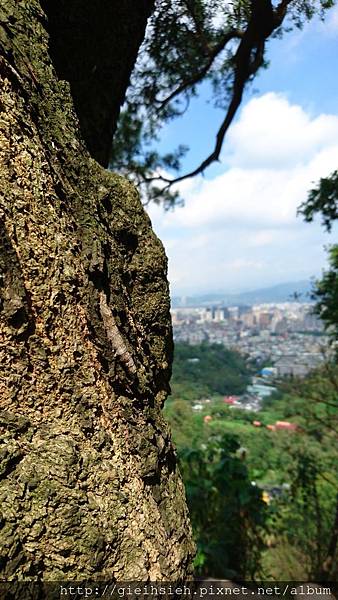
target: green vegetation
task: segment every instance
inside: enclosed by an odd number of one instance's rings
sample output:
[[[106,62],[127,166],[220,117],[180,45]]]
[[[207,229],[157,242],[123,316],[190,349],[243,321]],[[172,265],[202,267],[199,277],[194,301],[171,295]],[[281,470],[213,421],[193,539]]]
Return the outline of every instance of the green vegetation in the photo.
[[[218,344],[211,344],[203,343],[191,346],[187,343],[182,342],[175,344],[175,356],[171,383],[174,397],[186,397],[187,392],[195,400],[199,398],[217,394],[222,395],[242,394],[248,385],[251,372],[242,356],[234,351],[229,350]]]
[[[261,560],[261,552],[264,547],[263,534],[265,530],[267,517],[267,509],[262,499],[259,489],[251,485],[248,470],[241,457],[239,441],[232,435],[215,436],[211,434],[206,441],[194,449],[186,448],[181,450],[180,457],[182,473],[186,486],[187,498],[198,547],[195,565],[197,575],[209,576],[217,578],[227,577],[252,578],[259,569]]]
[[[338,244],[330,245],[328,252],[329,264],[329,268],[323,275],[322,279],[315,282],[315,286],[313,292],[313,298],[316,302],[315,310],[323,321],[332,338],[333,343],[338,343]],[[321,178],[317,186],[309,192],[307,200],[303,202],[299,209],[299,213],[303,216],[305,221],[312,222],[317,215],[321,215],[322,220],[322,224],[327,231],[331,231],[334,223],[338,218],[338,171],[334,171],[331,175],[325,178]]]
[[[262,409],[257,414],[228,406],[217,392],[219,388],[211,385],[212,378],[202,366],[209,365],[211,371],[217,375],[225,369],[229,369],[235,382],[242,369],[246,382],[250,372],[238,356],[217,346],[178,344],[175,355],[173,386],[176,394],[166,407],[166,415],[171,424],[187,492],[187,497],[197,544],[196,570],[200,576],[251,578],[261,575],[278,580],[287,579],[299,580],[310,578],[326,581],[338,575],[335,560],[337,549],[337,502],[338,480],[336,474],[338,459],[338,366],[330,364],[313,373],[302,381],[293,381],[265,400]],[[278,421],[286,421],[296,425],[296,430],[269,430],[266,425],[274,425]],[[194,401],[208,396],[208,402],[200,400],[200,410],[193,410]],[[226,364],[221,366],[221,356]],[[229,394],[235,390],[229,386]],[[255,420],[261,424],[253,426]]]
[[[321,280],[317,282],[314,296],[317,301],[316,308],[316,312],[324,322],[327,329],[331,334],[333,341],[338,340],[338,245],[332,245],[329,250],[329,268],[324,274]]]
[[[321,178],[317,186],[309,192],[307,200],[303,202],[299,208],[299,212],[304,218],[305,222],[312,222],[317,214],[321,214],[322,220],[322,224],[327,231],[331,231],[333,222],[338,219],[338,171],[334,171],[329,177]]]

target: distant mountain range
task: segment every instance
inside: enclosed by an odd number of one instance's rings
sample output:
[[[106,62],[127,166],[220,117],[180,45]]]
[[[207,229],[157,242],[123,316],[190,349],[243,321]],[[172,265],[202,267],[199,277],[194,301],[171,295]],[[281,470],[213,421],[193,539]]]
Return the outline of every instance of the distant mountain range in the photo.
[[[219,292],[200,295],[176,297],[172,297],[172,308],[211,306],[238,306],[268,303],[279,303],[295,301],[304,302],[311,302],[310,294],[312,286],[308,280],[279,284],[274,286],[236,294],[230,294]]]

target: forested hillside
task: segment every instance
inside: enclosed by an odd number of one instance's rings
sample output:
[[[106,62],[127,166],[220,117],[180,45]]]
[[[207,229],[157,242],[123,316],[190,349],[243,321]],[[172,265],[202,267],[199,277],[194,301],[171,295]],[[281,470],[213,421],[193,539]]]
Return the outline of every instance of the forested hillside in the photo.
[[[195,400],[201,397],[216,394],[224,395],[229,394],[240,394],[244,392],[249,382],[249,378],[252,371],[248,366],[244,358],[239,354],[226,348],[222,345],[204,343],[192,346],[187,343],[180,342],[175,344],[173,371],[171,382],[173,397],[190,397]]]
[[[293,380],[281,386],[277,393],[265,400],[262,409],[256,413],[228,406],[219,395],[211,395],[210,401],[201,405],[201,410],[194,410],[192,399],[197,400],[200,389],[195,382],[200,364],[220,367],[221,356],[225,359],[224,369],[240,378],[240,358],[212,346],[195,347],[178,344],[174,366],[174,399],[169,401],[166,411],[178,450],[198,551],[195,566],[201,576],[242,578],[263,577],[278,580],[301,580],[311,578],[331,580],[337,576],[337,498],[338,482],[336,468],[338,461],[338,367],[332,363],[311,374],[303,381]],[[184,373],[187,378],[177,388],[177,381]],[[199,358],[199,362],[188,362],[192,357]],[[244,368],[244,381],[248,373]],[[203,371],[199,376],[203,382]]]

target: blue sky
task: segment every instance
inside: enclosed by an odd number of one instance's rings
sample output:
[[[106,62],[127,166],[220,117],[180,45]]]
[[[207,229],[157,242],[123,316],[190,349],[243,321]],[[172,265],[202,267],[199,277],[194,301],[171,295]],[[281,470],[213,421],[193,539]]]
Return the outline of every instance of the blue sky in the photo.
[[[317,19],[305,25],[303,30],[285,34],[284,38],[271,41],[268,48],[269,68],[261,72],[245,95],[241,108],[224,144],[221,163],[207,170],[204,176],[182,182],[179,189],[185,201],[185,206],[166,213],[159,207],[151,205],[148,209],[155,230],[165,246],[169,261],[169,277],[172,295],[179,295],[215,291],[234,292],[319,276],[326,264],[325,246],[337,240],[337,228],[328,236],[318,223],[306,224],[296,214],[298,205],[306,198],[307,191],[317,180],[338,168],[338,82],[336,62],[338,55],[338,7],[328,13],[324,24]],[[160,149],[167,151],[182,143],[187,143],[191,150],[185,161],[185,169],[196,166],[212,147],[215,133],[223,114],[207,104],[208,88],[204,84],[200,99],[193,103],[185,117],[171,123],[162,131]]]

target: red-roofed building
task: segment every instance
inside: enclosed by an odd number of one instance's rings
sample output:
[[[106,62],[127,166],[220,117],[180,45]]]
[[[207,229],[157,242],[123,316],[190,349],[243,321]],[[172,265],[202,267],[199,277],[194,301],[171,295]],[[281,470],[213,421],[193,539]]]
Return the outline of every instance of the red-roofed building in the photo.
[[[225,404],[232,405],[236,404],[239,399],[239,397],[237,396],[225,396],[223,400]]]
[[[283,430],[289,430],[294,431],[297,429],[297,425],[296,424],[284,421],[276,421],[275,425],[276,429]]]

